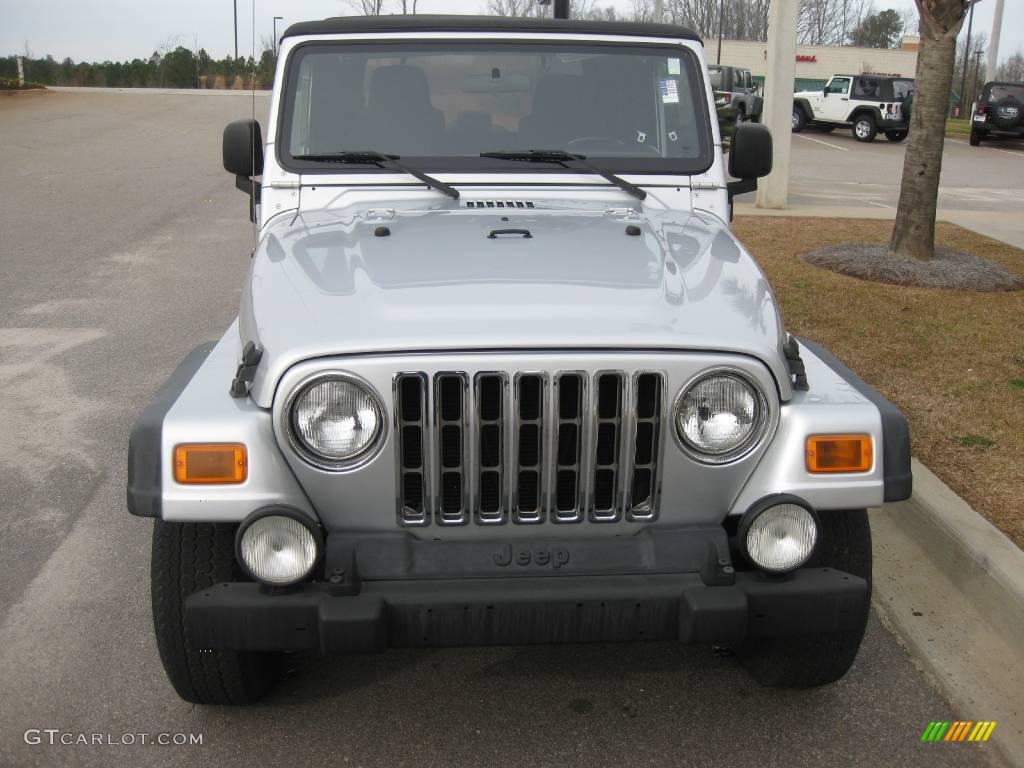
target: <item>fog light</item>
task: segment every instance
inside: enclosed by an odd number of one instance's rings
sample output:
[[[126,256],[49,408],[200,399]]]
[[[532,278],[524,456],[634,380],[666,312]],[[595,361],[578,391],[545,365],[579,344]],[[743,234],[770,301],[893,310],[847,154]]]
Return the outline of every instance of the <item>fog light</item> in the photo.
[[[793,497],[775,497],[763,501],[748,511],[741,522],[739,530],[739,540],[746,556],[754,565],[765,571],[779,573],[794,570],[804,564],[811,555],[818,537],[818,525],[814,514],[802,501]]]
[[[279,508],[272,508],[252,514],[240,527],[236,543],[237,557],[247,572],[256,580],[272,586],[287,586],[301,581],[309,576],[317,562],[321,551],[321,538],[318,531],[296,511]]]

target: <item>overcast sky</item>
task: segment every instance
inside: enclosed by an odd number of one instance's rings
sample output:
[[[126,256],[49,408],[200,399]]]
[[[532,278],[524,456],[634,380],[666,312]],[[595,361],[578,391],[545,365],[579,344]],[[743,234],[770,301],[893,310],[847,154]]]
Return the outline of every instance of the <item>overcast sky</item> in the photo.
[[[34,57],[50,54],[59,59],[69,56],[77,61],[121,60],[147,57],[160,46],[181,44],[191,48],[196,44],[208,50],[215,59],[233,53],[233,0],[0,0],[0,55],[24,53],[26,44]],[[277,29],[297,21],[352,13],[344,0],[255,0],[256,46],[259,50],[261,38],[272,36],[272,17],[284,16]],[[1024,1],[1006,0],[999,56],[1001,60],[1024,47]],[[478,13],[485,5],[487,0],[418,0],[419,13]],[[239,53],[246,56],[252,49],[252,0],[238,0]],[[974,30],[990,34],[994,0],[981,0],[975,9]],[[915,7],[913,0],[875,0],[875,9]],[[630,0],[597,0],[600,5],[613,5],[624,12],[630,7]],[[399,9],[401,0],[385,0],[388,8]]]

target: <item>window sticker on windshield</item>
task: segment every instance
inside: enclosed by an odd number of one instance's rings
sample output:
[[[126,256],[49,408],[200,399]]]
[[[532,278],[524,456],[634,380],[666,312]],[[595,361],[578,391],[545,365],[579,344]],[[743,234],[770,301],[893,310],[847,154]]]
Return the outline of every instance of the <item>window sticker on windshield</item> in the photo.
[[[663,103],[678,103],[679,99],[678,82],[673,79],[664,79],[659,81],[659,92],[662,98]]]
[[[681,67],[680,60],[677,58],[674,59],[670,58],[667,62],[668,70],[668,74],[673,75],[679,75],[681,71]]]

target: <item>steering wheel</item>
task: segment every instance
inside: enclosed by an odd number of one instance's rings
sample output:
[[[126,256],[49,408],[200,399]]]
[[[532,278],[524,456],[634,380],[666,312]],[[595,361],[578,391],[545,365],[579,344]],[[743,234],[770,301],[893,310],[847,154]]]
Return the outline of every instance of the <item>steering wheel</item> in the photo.
[[[566,143],[571,146],[587,143],[601,143],[605,145],[612,145],[624,147],[630,146],[628,143],[618,138],[594,135],[575,138],[567,141]],[[656,155],[660,155],[660,150],[652,144],[643,143],[637,142],[636,146],[645,148],[651,151]]]

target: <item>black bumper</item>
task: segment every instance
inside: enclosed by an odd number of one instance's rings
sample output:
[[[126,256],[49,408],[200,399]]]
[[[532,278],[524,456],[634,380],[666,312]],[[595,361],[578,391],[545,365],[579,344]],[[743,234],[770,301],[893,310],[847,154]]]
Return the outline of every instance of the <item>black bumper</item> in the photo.
[[[883,132],[888,132],[909,131],[909,124],[902,120],[895,120],[882,118],[877,121],[878,129]]]
[[[223,583],[187,596],[184,614],[192,642],[200,648],[266,650],[375,651],[390,647],[491,645],[672,639],[693,643],[736,644],[746,637],[826,632],[855,628],[867,609],[870,591],[864,579],[831,569],[805,568],[781,578],[734,570],[726,528],[712,525],[646,529],[633,536],[588,538],[570,536],[535,538],[510,537],[485,540],[429,540],[398,532],[370,535],[333,532],[327,536],[324,564],[318,580],[287,592],[273,592],[253,583]]]

